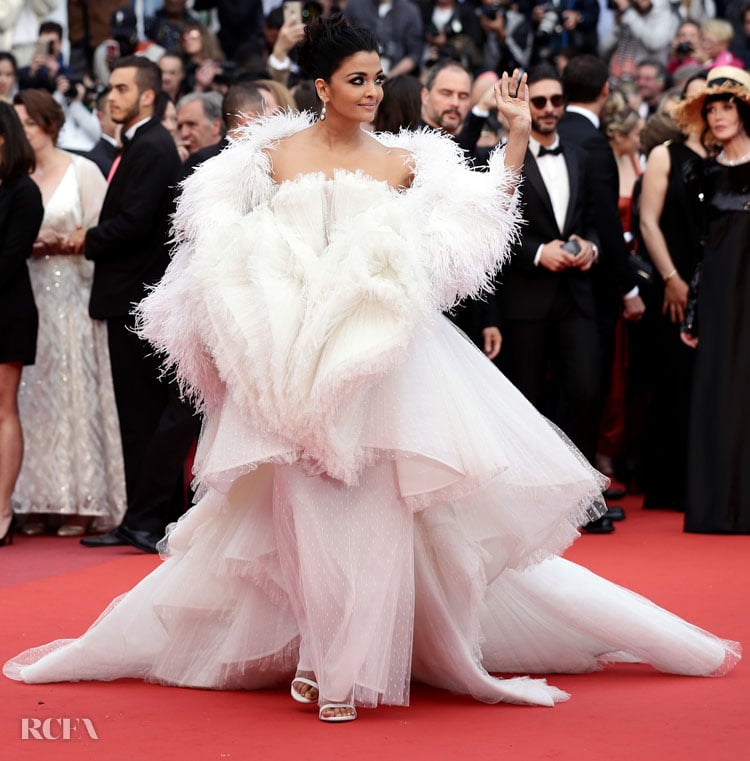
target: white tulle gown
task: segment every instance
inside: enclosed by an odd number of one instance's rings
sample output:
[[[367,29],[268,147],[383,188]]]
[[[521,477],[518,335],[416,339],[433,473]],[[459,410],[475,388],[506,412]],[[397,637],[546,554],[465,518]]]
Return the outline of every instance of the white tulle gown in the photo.
[[[517,194],[509,194],[501,154],[494,154],[488,174],[469,172],[450,140],[428,133],[387,138],[411,151],[416,167],[414,186],[403,192],[355,172],[304,176],[278,186],[271,180],[267,155],[275,140],[308,125],[304,117],[274,117],[256,127],[187,180],[176,219],[176,252],[165,278],[140,307],[143,333],[161,350],[207,415],[195,466],[202,497],[166,537],[164,563],[131,591],[116,601],[83,636],[24,652],[5,665],[6,676],[32,683],[134,677],[162,683],[222,689],[267,687],[289,679],[296,669],[316,673],[322,701],[406,704],[411,679],[472,695],[481,701],[551,705],[569,696],[539,678],[493,679],[489,671],[536,673],[589,671],[606,661],[646,661],[665,671],[694,675],[721,674],[739,659],[739,647],[692,626],[647,600],[556,556],[578,535],[578,525],[601,514],[602,479],[440,312],[487,285],[506,253],[518,221]]]

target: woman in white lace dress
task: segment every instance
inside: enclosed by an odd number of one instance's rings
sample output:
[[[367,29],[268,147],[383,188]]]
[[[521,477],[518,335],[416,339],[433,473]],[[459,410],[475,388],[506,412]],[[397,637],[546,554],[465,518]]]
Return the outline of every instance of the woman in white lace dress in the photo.
[[[496,88],[497,107],[510,126],[507,146],[492,153],[487,173],[472,172],[452,140],[431,132],[378,137],[364,131],[382,97],[382,74],[375,37],[334,19],[309,24],[299,62],[312,73],[323,106],[319,122],[306,115],[278,115],[250,126],[241,138],[186,179],[175,221],[176,248],[167,274],[140,306],[143,333],[162,351],[206,416],[195,467],[200,499],[167,535],[165,562],[119,600],[78,640],[62,640],[22,653],[4,666],[6,676],[30,683],[132,677],[163,683],[217,689],[253,689],[291,682],[291,697],[314,708],[324,722],[352,721],[359,706],[408,703],[411,678],[487,701],[551,706],[569,696],[540,678],[495,679],[489,672],[539,673],[589,671],[608,661],[647,661],[662,670],[695,675],[721,674],[737,662],[739,646],[702,631],[644,599],[556,556],[578,535],[578,526],[602,514],[602,479],[441,312],[487,287],[508,250],[518,222],[517,169],[523,161],[530,124],[526,78],[504,76]]]
[[[36,363],[23,371],[18,403],[25,441],[25,457],[13,498],[15,512],[27,516],[20,531],[34,535],[51,528],[61,536],[81,536],[89,526],[105,531],[119,524],[126,505],[119,427],[112,385],[105,324],[88,317],[88,303],[94,264],[66,251],[66,238],[78,227],[96,224],[107,185],[95,164],[82,157],[55,148],[55,141],[64,119],[61,108],[45,90],[24,90],[15,95],[14,104],[36,156],[36,169],[32,177],[41,190],[46,214],[28,266],[40,319]]]

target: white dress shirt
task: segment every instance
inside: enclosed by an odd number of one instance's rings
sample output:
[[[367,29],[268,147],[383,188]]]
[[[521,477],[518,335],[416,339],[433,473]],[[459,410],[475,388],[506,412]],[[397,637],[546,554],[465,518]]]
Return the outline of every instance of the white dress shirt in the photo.
[[[540,143],[533,137],[529,137],[529,148],[537,163],[538,168],[551,201],[553,212],[561,235],[565,224],[570,198],[570,181],[566,162],[562,153],[557,155],[547,154],[539,158]],[[537,250],[534,260],[535,265],[539,265],[543,244]],[[559,145],[559,137],[556,137],[554,142],[547,148],[554,149]]]

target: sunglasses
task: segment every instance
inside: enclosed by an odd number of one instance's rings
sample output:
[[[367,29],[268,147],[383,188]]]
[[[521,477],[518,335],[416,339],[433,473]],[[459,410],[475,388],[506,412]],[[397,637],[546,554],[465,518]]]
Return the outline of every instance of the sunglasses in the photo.
[[[540,96],[531,97],[530,100],[531,104],[537,109],[541,109],[545,107],[548,101],[549,101],[554,108],[558,108],[564,105],[564,96],[561,94],[555,94],[550,97]]]

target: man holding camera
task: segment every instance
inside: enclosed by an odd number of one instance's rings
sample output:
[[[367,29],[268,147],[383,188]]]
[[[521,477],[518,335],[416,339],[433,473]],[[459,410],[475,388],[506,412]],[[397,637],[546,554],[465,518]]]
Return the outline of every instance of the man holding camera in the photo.
[[[586,202],[590,192],[587,171],[583,157],[573,144],[561,143],[557,129],[565,107],[561,80],[555,69],[545,64],[530,70],[528,80],[532,128],[523,168],[523,225],[509,265],[503,270],[498,295],[504,344],[499,363],[507,376],[542,413],[555,420],[589,461],[593,463],[597,440],[601,386],[600,347],[591,273],[598,258],[597,238],[591,205]],[[594,533],[608,533],[614,530],[610,519],[605,517],[586,527]]]
[[[38,37],[30,64],[19,69],[19,89],[44,89],[54,94],[58,75],[68,77],[68,70],[63,66],[62,45],[63,28],[55,21],[45,21],[40,25]]]

